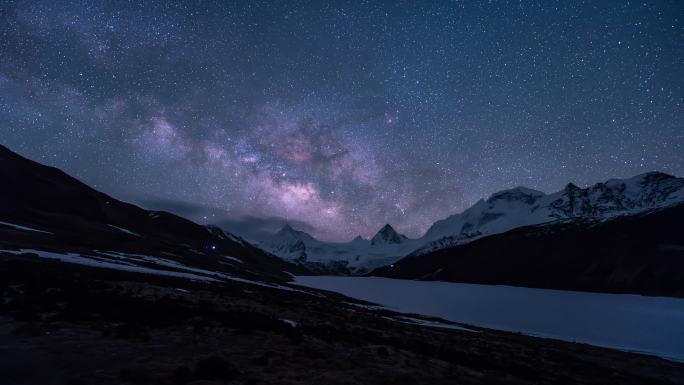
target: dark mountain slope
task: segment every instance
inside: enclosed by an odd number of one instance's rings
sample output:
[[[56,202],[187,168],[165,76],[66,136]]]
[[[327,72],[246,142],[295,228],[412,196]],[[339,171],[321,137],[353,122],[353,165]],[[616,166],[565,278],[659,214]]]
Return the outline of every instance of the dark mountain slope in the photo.
[[[467,244],[421,255],[408,256],[391,266],[375,270],[371,275],[399,278],[434,280],[575,290],[647,294],[651,295],[684,296],[684,204],[652,212],[622,217],[600,222],[585,220],[518,228],[504,233],[483,238]]]
[[[6,224],[0,223],[0,250],[34,249],[59,253],[72,252],[108,260],[112,259],[111,252],[126,254],[135,253],[164,259],[163,264],[176,262],[192,267],[242,276],[283,281],[290,279],[283,271],[301,271],[302,267],[297,267],[265,253],[242,240],[213,227],[202,226],[175,215],[164,212],[148,211],[113,198],[97,191],[56,168],[48,167],[24,158],[0,145],[0,180],[3,186],[0,190],[0,221]],[[238,258],[241,263],[236,260],[225,260],[226,256]],[[31,231],[20,227],[43,231]],[[125,263],[131,263],[130,257]]]

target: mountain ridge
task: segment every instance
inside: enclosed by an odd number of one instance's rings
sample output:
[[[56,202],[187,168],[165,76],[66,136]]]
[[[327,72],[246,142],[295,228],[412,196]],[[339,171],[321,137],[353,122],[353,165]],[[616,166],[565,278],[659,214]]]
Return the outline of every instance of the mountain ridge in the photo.
[[[391,225],[385,224],[369,241],[359,236],[348,242],[341,242],[337,243],[321,241],[303,231],[297,230],[287,223],[284,227],[268,239],[257,244],[257,246],[268,252],[278,256],[287,261],[298,263],[316,271],[327,273],[331,271],[347,274],[362,274],[382,265],[390,264],[415,248],[415,240],[407,238],[405,235],[397,233]]]
[[[425,254],[465,244],[486,237],[523,227],[572,221],[607,221],[623,215],[632,215],[670,206],[684,201],[684,179],[660,172],[654,171],[623,179],[614,178],[582,188],[570,182],[561,190],[549,194],[523,186],[516,187],[495,192],[486,199],[481,199],[464,211],[435,222],[421,238],[410,239],[396,232],[391,225],[386,224],[369,240],[358,237],[349,242],[339,243],[319,241],[307,233],[296,230],[287,225],[272,237],[258,244],[263,249],[288,261],[296,261],[305,265],[313,262],[318,263],[317,270],[325,272],[325,265],[333,262],[335,271],[353,274],[364,274],[383,263],[389,265],[406,257]]]
[[[468,242],[426,253],[409,255],[389,266],[377,269],[369,274],[391,278],[448,281],[453,282],[518,286],[566,290],[623,293],[663,296],[684,297],[684,238],[681,233],[684,222],[684,202],[670,206],[661,207],[631,215],[624,215],[605,220],[585,218],[518,227],[505,232],[491,235]]]
[[[548,194],[524,187],[518,187],[493,193],[487,200],[481,200],[464,211],[435,222],[422,238],[426,241],[424,246],[414,253],[422,253],[469,242],[480,237],[499,233],[519,227],[550,222],[583,218],[596,218],[609,219],[616,215],[633,214],[659,207],[664,207],[684,201],[684,179],[657,171],[644,173],[625,179],[611,179],[582,188],[570,183],[560,191]]]
[[[215,280],[214,276],[252,278],[285,282],[291,280],[288,271],[304,272],[303,268],[288,263],[255,247],[241,238],[213,226],[203,226],[181,217],[162,211],[149,211],[114,198],[96,190],[56,168],[43,165],[23,157],[0,145],[0,179],[4,184],[0,194],[0,252],[12,254],[29,254],[86,264],[98,264],[112,268],[142,271],[161,274],[192,273],[199,279]]]
[[[402,234],[397,233],[395,229],[389,224],[385,224],[371,239],[371,245],[388,244],[397,244],[408,238]]]

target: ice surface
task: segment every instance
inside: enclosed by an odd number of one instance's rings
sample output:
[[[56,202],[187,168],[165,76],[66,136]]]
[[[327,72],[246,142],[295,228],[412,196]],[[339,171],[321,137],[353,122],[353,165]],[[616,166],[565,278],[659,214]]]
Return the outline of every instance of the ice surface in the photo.
[[[502,286],[402,280],[374,277],[353,277],[301,276],[296,278],[296,284],[338,292],[351,297],[383,305],[393,310],[442,318],[451,321],[502,330],[521,332],[530,335],[578,342],[659,356],[673,360],[684,361],[684,299],[633,295],[579,292]]]

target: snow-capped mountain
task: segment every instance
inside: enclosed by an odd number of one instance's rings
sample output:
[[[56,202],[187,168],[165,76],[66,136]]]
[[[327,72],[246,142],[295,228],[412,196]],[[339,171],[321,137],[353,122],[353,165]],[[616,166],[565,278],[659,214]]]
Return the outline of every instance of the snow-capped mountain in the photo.
[[[371,240],[371,246],[380,245],[399,244],[408,239],[407,237],[403,235],[398,233],[387,223]]]
[[[275,255],[287,260],[296,260],[305,261],[307,260],[306,243],[311,244],[319,242],[305,232],[296,230],[289,225],[285,225],[282,229],[266,241],[260,243],[259,247],[270,252]]]
[[[302,231],[298,231],[287,225],[269,239],[257,245],[263,249],[286,260],[295,262],[309,266],[316,265],[322,265],[330,270],[337,271],[344,269],[353,274],[362,274],[378,267],[390,264],[406,255],[420,245],[417,240],[408,238],[397,232],[388,223],[369,241],[359,236],[349,242],[343,243],[323,242]]]
[[[487,200],[482,199],[466,210],[434,223],[422,238],[410,239],[398,233],[389,225],[385,225],[375,236],[368,240],[358,237],[347,243],[332,243],[319,241],[307,233],[286,226],[272,237],[257,246],[286,260],[306,264],[335,264],[335,272],[345,271],[359,275],[378,267],[389,265],[408,255],[417,255],[468,243],[474,240],[525,226],[566,222],[576,220],[605,221],[619,216],[635,214],[684,203],[684,179],[658,172],[650,172],[627,179],[612,179],[583,189],[571,183],[562,190],[549,194],[524,187],[518,187],[493,193]]]
[[[584,217],[516,228],[506,232],[491,235],[431,252],[410,255],[391,265],[372,271],[372,275],[403,279],[414,279],[545,288],[566,290],[593,291],[684,297],[684,240],[681,230],[684,226],[684,203],[626,215],[616,215],[607,220]]]
[[[519,227],[559,221],[578,219],[606,220],[616,216],[634,214],[645,211],[652,210],[684,202],[684,179],[658,172],[651,172],[626,179],[613,179],[585,188],[580,188],[571,183],[562,190],[548,195],[542,192],[522,187],[501,191],[494,194],[487,200],[481,200],[465,211],[436,222],[423,237],[424,245],[417,253],[425,252],[465,243],[484,236],[500,233]]]

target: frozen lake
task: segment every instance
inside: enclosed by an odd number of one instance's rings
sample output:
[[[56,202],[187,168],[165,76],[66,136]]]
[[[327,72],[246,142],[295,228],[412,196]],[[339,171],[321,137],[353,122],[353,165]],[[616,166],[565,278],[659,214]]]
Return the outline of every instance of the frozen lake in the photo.
[[[301,285],[338,292],[348,296],[376,303],[396,311],[422,314],[459,322],[495,329],[520,332],[531,335],[579,342],[655,355],[684,362],[684,299],[617,294],[609,294],[563,291],[502,286],[402,280],[373,277],[357,277],[301,276],[296,278],[296,282]]]

